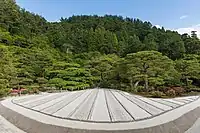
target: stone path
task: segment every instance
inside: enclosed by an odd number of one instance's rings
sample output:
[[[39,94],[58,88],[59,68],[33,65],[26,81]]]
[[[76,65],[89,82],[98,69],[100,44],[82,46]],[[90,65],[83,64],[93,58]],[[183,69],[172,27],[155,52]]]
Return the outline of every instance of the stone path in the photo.
[[[12,124],[6,120],[6,119],[1,116],[0,117],[0,133],[26,133],[16,127]]]

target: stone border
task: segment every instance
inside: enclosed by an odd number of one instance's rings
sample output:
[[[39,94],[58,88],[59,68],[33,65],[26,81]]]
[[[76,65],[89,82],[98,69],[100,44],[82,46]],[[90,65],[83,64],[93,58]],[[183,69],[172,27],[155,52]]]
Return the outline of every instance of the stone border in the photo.
[[[119,133],[183,133],[189,129],[193,124],[200,116],[200,107],[198,107],[195,109],[183,115],[177,119],[173,121],[160,125],[152,127],[141,129],[120,130],[109,130],[111,131],[105,130],[92,130],[80,129],[76,129],[58,126],[53,125],[49,124],[42,123],[38,121],[31,119],[8,108],[4,106],[0,103],[0,115],[1,115],[14,125],[28,133],[37,133],[35,132],[42,133],[89,133],[114,133],[112,132]]]

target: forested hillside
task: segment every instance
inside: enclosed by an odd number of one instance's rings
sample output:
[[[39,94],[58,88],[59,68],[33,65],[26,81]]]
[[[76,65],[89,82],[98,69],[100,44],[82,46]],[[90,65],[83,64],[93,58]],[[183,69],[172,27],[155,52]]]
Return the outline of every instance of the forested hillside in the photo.
[[[96,87],[101,87],[125,90],[135,92],[148,92],[154,95],[164,95],[173,96],[178,95],[183,92],[189,92],[192,90],[198,90],[200,75],[200,41],[195,35],[191,36],[187,34],[181,35],[174,31],[166,30],[163,28],[157,28],[149,22],[144,22],[138,19],[126,18],[119,16],[108,15],[102,16],[87,16],[89,15],[74,16],[67,18],[61,18],[59,22],[49,22],[42,17],[19,7],[14,0],[0,0],[0,97],[8,94],[10,88],[26,88],[30,90],[39,90],[44,91],[48,88],[52,88],[72,90],[82,89]]]

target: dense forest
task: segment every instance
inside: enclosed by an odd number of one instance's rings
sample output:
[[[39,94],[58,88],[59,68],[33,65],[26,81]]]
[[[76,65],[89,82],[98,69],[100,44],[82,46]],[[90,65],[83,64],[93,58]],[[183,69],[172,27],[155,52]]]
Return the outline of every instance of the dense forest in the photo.
[[[14,88],[25,88],[32,92],[37,90],[44,91],[50,89],[75,90],[98,87],[106,88],[119,89],[131,92],[140,93],[144,92],[158,97],[163,96],[174,96],[193,91],[199,91],[200,81],[200,41],[195,34],[190,35],[186,34],[181,35],[177,32],[155,27],[149,22],[144,22],[138,19],[126,18],[119,16],[110,15],[100,16],[95,15],[91,16],[86,15],[74,16],[67,18],[61,18],[59,22],[49,22],[42,17],[19,7],[14,0],[0,0],[0,93],[0,97],[9,94],[9,89]]]

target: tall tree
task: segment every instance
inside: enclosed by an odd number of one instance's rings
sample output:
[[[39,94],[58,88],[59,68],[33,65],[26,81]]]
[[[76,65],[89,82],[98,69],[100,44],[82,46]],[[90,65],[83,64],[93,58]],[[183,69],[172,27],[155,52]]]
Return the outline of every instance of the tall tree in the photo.
[[[176,69],[181,75],[182,80],[184,80],[187,87],[189,84],[189,80],[190,82],[191,78],[198,79],[200,75],[200,64],[198,60],[195,56],[196,55],[186,55],[186,56],[184,59],[182,59],[176,60]],[[187,56],[189,56],[191,57],[189,58],[187,58]]]
[[[144,50],[153,50],[157,51],[158,49],[157,42],[156,44],[155,37],[151,34],[147,34],[149,35],[145,36],[144,41],[145,47],[144,45]]]
[[[114,54],[109,54],[111,55],[105,55],[95,58],[92,59],[89,63],[89,67],[93,76],[98,78],[99,80],[99,84],[97,85],[104,86],[104,88],[107,84],[108,76],[110,73],[112,69],[113,64],[119,60],[119,57],[118,56]]]
[[[127,66],[129,71],[127,71],[127,76],[130,76],[130,81],[132,84],[133,80],[143,81],[145,90],[148,91],[149,89],[149,83],[150,81],[152,85],[153,83],[153,82],[158,85],[160,84],[164,84],[164,80],[171,75],[168,75],[174,70],[173,65],[173,61],[168,58],[167,56],[163,56],[161,53],[154,51],[141,51],[143,52],[139,52],[132,54],[128,54],[126,58]]]
[[[143,43],[139,40],[138,36],[134,35],[132,36],[130,36],[128,40],[128,44],[125,51],[127,52],[125,52],[126,54],[130,53],[134,53],[140,51],[144,49],[144,44],[141,44]]]
[[[168,56],[170,58],[176,60],[174,59],[178,59],[182,57],[183,57],[183,55],[185,52],[184,42],[181,39],[180,35],[176,33],[170,31],[166,31],[166,34],[163,34],[162,39],[162,40],[159,44],[159,52],[163,53],[163,54]]]

